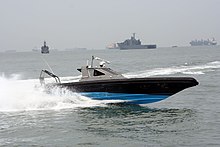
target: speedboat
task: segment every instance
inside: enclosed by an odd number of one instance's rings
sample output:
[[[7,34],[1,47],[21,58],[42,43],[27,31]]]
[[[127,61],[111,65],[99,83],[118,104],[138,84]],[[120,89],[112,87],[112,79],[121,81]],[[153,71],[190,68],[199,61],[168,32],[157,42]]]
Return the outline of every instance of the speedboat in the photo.
[[[92,99],[99,100],[119,100],[120,102],[132,104],[144,104],[156,102],[163,100],[170,96],[175,94],[187,88],[195,86],[199,84],[195,78],[189,77],[157,77],[135,78],[126,78],[121,74],[105,66],[111,62],[100,58],[92,56],[91,64],[84,66],[77,70],[81,72],[82,75],[79,81],[75,82],[61,82],[59,77],[53,73],[46,70],[42,70],[40,76],[40,82],[48,87],[56,87],[65,88],[73,92],[75,92]],[[46,74],[56,79],[56,83],[45,84],[44,78]],[[99,66],[93,66],[95,60],[99,62]]]

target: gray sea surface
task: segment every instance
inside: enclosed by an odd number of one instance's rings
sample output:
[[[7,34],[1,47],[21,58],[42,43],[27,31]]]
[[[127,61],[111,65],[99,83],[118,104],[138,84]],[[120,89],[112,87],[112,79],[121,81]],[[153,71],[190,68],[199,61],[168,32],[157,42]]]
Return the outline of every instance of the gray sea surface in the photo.
[[[0,146],[45,146],[51,147],[58,146],[95,147],[99,146],[103,147],[122,146],[131,147],[138,146],[143,147],[160,146],[164,147],[179,146],[193,146],[205,147],[209,146],[220,147],[220,92],[219,88],[220,82],[220,46],[214,46],[210,47],[191,47],[161,48],[150,50],[93,50],[71,51],[55,51],[51,50],[50,54],[40,54],[40,52],[0,52]],[[42,69],[46,69],[51,70],[59,76],[64,81],[80,79],[80,74],[76,69],[87,64],[87,60],[91,61],[92,55],[111,61],[110,67],[128,77],[175,76],[187,76],[196,78],[199,82],[198,86],[187,89],[164,100],[156,103],[141,105],[123,105],[111,104],[107,101],[92,100],[79,94],[66,90],[56,89],[51,93],[46,93],[40,84],[38,78]],[[49,83],[53,79],[48,79]]]

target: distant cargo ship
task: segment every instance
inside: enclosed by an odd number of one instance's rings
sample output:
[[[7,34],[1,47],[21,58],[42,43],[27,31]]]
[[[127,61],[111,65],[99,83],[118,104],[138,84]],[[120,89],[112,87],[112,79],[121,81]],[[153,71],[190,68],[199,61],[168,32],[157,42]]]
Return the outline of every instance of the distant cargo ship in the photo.
[[[49,48],[46,44],[46,41],[44,41],[44,44],[41,48],[41,52],[42,54],[46,54],[49,53]]]
[[[192,40],[190,43],[191,46],[210,46],[217,45],[217,43],[214,37],[213,39],[209,40],[211,39],[203,40],[204,39],[198,40]]]
[[[155,49],[156,47],[156,45],[155,44],[149,45],[142,45],[140,40],[138,38],[138,41],[135,37],[135,33],[134,32],[132,37],[131,35],[131,39],[128,39],[123,42],[119,43],[117,43],[119,49],[123,50],[130,49]]]

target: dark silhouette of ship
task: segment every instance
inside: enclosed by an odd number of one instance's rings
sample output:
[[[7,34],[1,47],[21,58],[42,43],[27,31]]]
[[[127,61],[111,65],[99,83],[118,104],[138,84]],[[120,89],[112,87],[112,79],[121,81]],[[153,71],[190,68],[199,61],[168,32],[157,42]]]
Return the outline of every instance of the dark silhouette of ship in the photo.
[[[41,48],[41,53],[44,54],[48,54],[49,52],[49,48],[46,44],[46,41],[44,41],[44,44]]]
[[[135,37],[135,33],[134,32],[132,37],[131,35],[131,39],[128,39],[123,42],[119,43],[117,43],[119,49],[123,50],[130,49],[155,49],[156,47],[156,45],[155,44],[147,45],[142,45],[140,39],[137,40]]]

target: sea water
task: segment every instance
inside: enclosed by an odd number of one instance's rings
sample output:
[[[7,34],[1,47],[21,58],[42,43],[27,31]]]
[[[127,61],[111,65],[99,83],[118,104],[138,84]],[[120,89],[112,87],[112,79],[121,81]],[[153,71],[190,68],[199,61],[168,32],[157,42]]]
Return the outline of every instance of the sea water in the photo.
[[[219,97],[220,93],[219,87],[220,81],[220,46],[212,47],[193,47],[161,48],[150,50],[94,50],[72,51],[51,51],[50,54],[42,54],[35,52],[0,53],[0,146],[82,146],[103,146],[107,147],[118,146],[168,146],[220,146],[220,101]],[[188,76],[196,78],[199,82],[198,86],[187,89],[178,93],[163,101],[151,104],[143,105],[113,105],[118,101],[98,101],[64,89],[55,88],[51,93],[46,92],[39,82],[39,77],[41,69],[46,69],[51,70],[60,77],[62,81],[76,81],[80,79],[80,74],[76,69],[83,65],[87,65],[87,60],[91,61],[92,55],[111,61],[110,67],[128,77],[183,76]],[[48,79],[48,82],[53,82],[53,79]]]

